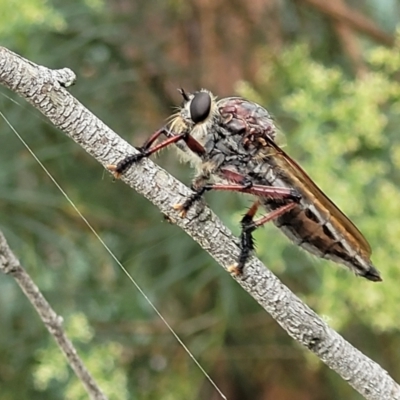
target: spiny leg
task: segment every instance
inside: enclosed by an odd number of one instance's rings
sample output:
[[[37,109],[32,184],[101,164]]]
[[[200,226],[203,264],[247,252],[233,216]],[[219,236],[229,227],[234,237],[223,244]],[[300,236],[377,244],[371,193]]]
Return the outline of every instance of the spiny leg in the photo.
[[[257,220],[254,222],[254,217],[257,211],[259,204],[257,200],[244,216],[241,221],[242,231],[240,237],[240,254],[237,263],[229,267],[227,270],[237,277],[242,274],[244,267],[251,253],[254,249],[254,240],[252,234],[257,228],[293,209],[297,204],[297,202],[291,202],[280,207]]]
[[[240,237],[240,254],[238,260],[237,267],[239,270],[242,269],[254,248],[254,239],[252,234],[256,228],[254,225],[253,219],[258,209],[259,205],[259,201],[257,200],[243,217],[241,221],[241,225],[242,229]],[[237,275],[237,272],[231,270],[232,266],[228,270],[233,273]]]
[[[243,180],[243,184],[234,183],[230,184],[218,184],[208,183],[197,186],[194,184],[192,188],[195,192],[189,197],[188,197],[184,203],[174,205],[174,209],[180,211],[180,216],[185,217],[188,211],[196,201],[200,200],[204,193],[211,190],[230,191],[252,194],[258,196],[267,196],[280,199],[290,199],[296,202],[300,200],[301,196],[295,189],[282,187],[276,187],[260,185],[254,185],[251,181],[244,178]]]
[[[189,210],[195,202],[200,200],[204,193],[212,189],[211,188],[212,184],[208,182],[210,179],[210,173],[204,172],[194,178],[191,185],[191,189],[195,192],[187,198],[182,204],[176,204],[172,207],[179,212],[180,217],[184,218]]]
[[[158,151],[172,143],[174,143],[182,139],[183,134],[174,136],[170,136],[169,138],[155,146],[151,147],[154,142],[163,134],[168,132],[165,127],[152,134],[148,140],[140,147],[136,149],[140,152],[134,154],[128,155],[116,165],[111,164],[106,167],[113,172],[114,177],[118,179],[130,166],[144,158],[148,157]]]
[[[190,150],[198,154],[204,153],[204,147],[186,131],[179,134],[174,134],[165,127],[164,127],[152,134],[150,138],[144,143],[144,145],[138,148],[139,153],[133,154],[126,157],[116,165],[111,164],[106,166],[110,170],[117,179],[131,166],[135,163],[138,162],[144,158],[148,157],[166,147],[181,140],[184,140]],[[160,143],[152,147],[153,143],[164,133],[168,138]]]
[[[185,217],[188,211],[196,201],[200,200],[204,193],[211,190],[216,190],[233,191],[251,194],[258,196],[268,196],[274,198],[286,199],[291,199],[294,201],[298,201],[302,198],[300,194],[296,189],[253,184],[251,178],[247,176],[226,168],[222,168],[220,170],[227,181],[232,182],[228,184],[217,184],[209,183],[210,176],[210,172],[201,174],[195,178],[192,184],[192,189],[194,192],[184,203],[174,205],[174,209],[180,211],[180,216]]]

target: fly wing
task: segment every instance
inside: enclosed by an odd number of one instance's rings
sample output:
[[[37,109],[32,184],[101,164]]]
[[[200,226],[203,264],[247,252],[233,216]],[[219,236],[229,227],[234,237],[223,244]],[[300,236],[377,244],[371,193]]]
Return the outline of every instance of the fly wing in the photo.
[[[307,174],[299,164],[288,155],[272,140],[268,140],[268,145],[274,149],[274,157],[279,157],[280,162],[279,165],[285,165],[285,171],[289,171],[288,174],[293,175],[305,186],[310,193],[316,197],[319,201],[344,228],[357,242],[362,252],[369,256],[371,255],[371,247],[363,235],[358,229],[344,214],[318,187]]]

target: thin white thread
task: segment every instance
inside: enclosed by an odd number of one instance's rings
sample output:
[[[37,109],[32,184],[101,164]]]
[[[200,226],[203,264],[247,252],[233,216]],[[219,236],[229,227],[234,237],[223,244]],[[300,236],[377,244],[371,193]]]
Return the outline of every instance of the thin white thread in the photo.
[[[7,119],[0,110],[0,115],[36,161],[72,207],[99,241],[136,288],[145,299],[157,315],[162,321],[180,345],[181,345],[192,360],[223,399],[227,400],[227,398],[197,360],[170,325],[158,310],[138,284],[133,278],[122,264],[107,245],[88,221],[75,205],[74,203],[39,159],[24,140]],[[17,102],[10,98],[14,103],[18,104]]]

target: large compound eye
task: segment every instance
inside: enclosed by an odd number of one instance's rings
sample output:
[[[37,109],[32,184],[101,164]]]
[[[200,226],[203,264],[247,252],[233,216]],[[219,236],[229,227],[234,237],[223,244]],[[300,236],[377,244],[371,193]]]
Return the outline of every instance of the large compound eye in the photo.
[[[190,112],[191,118],[194,123],[198,123],[204,121],[208,116],[210,112],[211,106],[211,99],[210,95],[206,92],[199,92],[193,96],[190,106]]]

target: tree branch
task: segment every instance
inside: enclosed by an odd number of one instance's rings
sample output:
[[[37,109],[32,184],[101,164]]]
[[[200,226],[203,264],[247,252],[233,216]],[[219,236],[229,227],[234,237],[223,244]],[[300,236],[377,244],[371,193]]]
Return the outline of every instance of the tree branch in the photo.
[[[378,365],[352,346],[328,325],[285,286],[254,256],[246,266],[243,276],[235,279],[287,332],[294,339],[309,349],[367,399],[373,400],[400,399],[400,386]],[[128,154],[134,153],[137,151],[92,114],[64,89],[74,81],[74,74],[68,69],[53,71],[27,61],[4,48],[0,48],[0,82],[23,97],[46,116],[56,126],[75,141],[104,166],[114,164]],[[189,189],[150,160],[146,159],[124,174],[122,180],[148,199],[200,244],[225,270],[236,261],[239,254],[238,240],[207,207],[197,206],[189,211],[187,218],[181,219],[172,206],[186,198],[191,193]]]
[[[63,319],[53,310],[31,278],[21,265],[19,261],[9,247],[3,234],[0,230],[0,271],[13,277],[31,303],[35,308],[44,324],[57,343],[71,367],[84,386],[91,399],[96,400],[107,400],[107,398],[84,365],[72,343],[68,338],[62,327]]]

